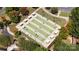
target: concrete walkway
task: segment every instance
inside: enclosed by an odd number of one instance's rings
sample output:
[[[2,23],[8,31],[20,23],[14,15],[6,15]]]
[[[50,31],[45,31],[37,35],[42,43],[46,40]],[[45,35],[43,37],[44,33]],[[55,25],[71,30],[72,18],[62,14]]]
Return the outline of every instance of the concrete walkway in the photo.
[[[7,28],[8,33],[12,35],[13,37],[14,35],[14,33],[10,31],[9,25]]]
[[[49,14],[56,17],[65,19],[66,21],[65,26],[64,24],[64,28],[68,23],[69,21],[69,17],[67,17],[59,16],[60,12],[59,10],[58,16],[51,13],[44,8],[43,9],[44,11]]]
[[[61,11],[59,9],[58,11],[58,15],[56,16],[60,16]]]
[[[17,49],[18,47],[15,43],[13,44],[9,46],[8,45],[7,51],[12,51],[13,49]]]

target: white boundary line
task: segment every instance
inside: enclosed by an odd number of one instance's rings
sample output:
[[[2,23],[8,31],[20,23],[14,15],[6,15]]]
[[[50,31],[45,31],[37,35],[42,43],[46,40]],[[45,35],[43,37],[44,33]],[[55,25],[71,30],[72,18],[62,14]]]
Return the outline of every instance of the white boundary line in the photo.
[[[35,40],[46,48],[48,47],[55,38],[59,34],[59,30],[57,30],[58,31],[57,35],[54,36],[54,38],[52,40],[50,40],[50,37],[52,37],[53,33],[55,32],[55,30],[51,33],[51,35],[48,36],[48,38],[43,42],[39,40],[38,40],[38,38],[35,38],[34,36],[31,35],[29,35],[29,33],[28,33],[26,31],[22,29],[20,25],[23,24],[23,26],[22,27],[26,26],[26,24],[30,23],[33,20],[34,17],[36,17],[36,16],[33,16],[33,14],[39,15],[38,16],[42,17],[42,16],[36,13],[36,11],[38,11],[41,8],[37,9],[35,12],[32,13],[30,16],[29,15],[27,19],[23,20],[24,21],[18,24],[16,27],[21,30],[22,32],[25,33],[26,35],[28,35],[34,39]],[[47,40],[50,40],[50,42],[47,45],[46,42]],[[56,24],[54,22],[52,22],[53,24],[52,25],[55,24],[58,27],[59,25]],[[47,19],[43,17],[44,20]],[[29,20],[30,17],[33,17]],[[27,23],[25,23],[27,21]],[[49,21],[49,22],[51,22]],[[28,20],[28,21],[27,20]],[[29,21],[29,22],[28,22]]]

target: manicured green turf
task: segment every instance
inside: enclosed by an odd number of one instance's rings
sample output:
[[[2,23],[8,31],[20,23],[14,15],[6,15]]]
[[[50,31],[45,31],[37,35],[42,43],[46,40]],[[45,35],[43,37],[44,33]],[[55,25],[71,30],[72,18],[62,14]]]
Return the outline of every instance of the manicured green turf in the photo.
[[[61,12],[60,15],[61,16],[69,17],[70,13],[66,12]]]
[[[41,36],[37,34],[27,27],[28,29],[27,31],[26,27],[24,30],[26,31],[35,38],[37,38],[41,40],[42,41],[46,40],[45,39],[41,37]]]
[[[53,27],[56,27],[54,23],[53,25],[53,22],[51,20],[40,18],[42,17],[37,16],[36,18],[40,21],[41,21],[45,24],[46,24],[53,29]]]
[[[42,18],[41,15],[37,15],[34,19],[33,17],[33,20],[29,23],[26,25],[24,30],[26,31],[24,32],[27,32],[35,38],[40,40],[43,41],[50,35],[56,26],[55,25],[52,21],[45,18]]]
[[[46,38],[49,34],[48,34],[40,29],[41,28],[38,28],[30,23],[31,24],[26,25],[32,27],[33,29],[39,32],[44,35],[45,35]]]
[[[25,30],[30,34],[34,36],[35,36],[35,34],[30,28],[27,27],[23,29]],[[28,30],[27,31],[27,29],[28,29]]]
[[[49,19],[54,22],[63,27],[64,26],[66,21],[65,20],[65,19],[55,17],[51,15],[50,15],[41,9],[40,10],[36,12],[41,15],[42,15],[42,16],[47,18],[48,19]]]
[[[50,32],[52,32],[52,29],[51,29],[44,25],[35,20],[31,21],[33,22],[38,25],[39,25],[40,28],[44,28],[46,30]]]
[[[50,18],[47,18],[48,15],[50,17],[48,14],[47,16],[44,16],[42,15],[42,16],[39,14],[36,13],[37,14],[35,18],[32,18],[32,21],[30,21],[28,24],[25,25],[25,27],[24,27],[25,29],[23,30],[31,35],[32,35],[30,36],[31,38],[34,37],[33,39],[35,38],[39,40],[42,41],[42,42],[45,41],[46,38],[48,38],[48,36],[54,31],[55,28],[56,28],[56,26],[55,23],[53,23],[53,21]],[[55,19],[52,17],[52,19]],[[46,13],[47,14],[47,13]],[[43,17],[42,16],[43,16]],[[32,36],[32,37],[31,36]]]

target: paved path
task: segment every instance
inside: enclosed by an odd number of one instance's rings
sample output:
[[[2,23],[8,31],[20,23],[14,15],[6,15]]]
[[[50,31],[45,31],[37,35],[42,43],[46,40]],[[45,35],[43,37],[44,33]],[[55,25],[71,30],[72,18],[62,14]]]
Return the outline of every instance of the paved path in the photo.
[[[14,35],[14,33],[10,31],[9,25],[7,28],[8,33],[12,35],[13,37]]]
[[[60,16],[61,11],[59,9],[57,17],[58,16]]]
[[[17,43],[15,43],[13,44],[9,46],[8,45],[7,51],[12,51],[12,50],[17,48],[19,47],[15,44]]]
[[[58,14],[59,15],[55,15],[51,13],[44,8],[43,9],[44,11],[51,15],[56,17],[63,18],[67,21],[66,22],[64,26],[64,27],[68,24],[69,20],[69,17],[67,17],[59,16],[61,12],[59,9]],[[51,51],[53,51],[53,48],[50,48]]]
[[[65,26],[64,24],[64,28],[68,23],[69,21],[69,17],[58,16],[51,13],[44,8],[43,9],[44,11],[53,16],[60,18],[64,18],[66,21]],[[60,13],[59,11],[58,15]]]

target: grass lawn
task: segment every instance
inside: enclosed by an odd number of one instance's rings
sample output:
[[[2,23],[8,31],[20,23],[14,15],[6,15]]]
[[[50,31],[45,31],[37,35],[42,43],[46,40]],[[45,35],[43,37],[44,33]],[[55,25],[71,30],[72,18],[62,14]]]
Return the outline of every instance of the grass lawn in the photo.
[[[5,47],[9,46],[12,42],[12,40],[9,36],[1,35],[0,36],[0,47]]]
[[[60,15],[61,16],[69,17],[70,13],[66,12],[61,12]]]
[[[48,50],[44,48],[39,46],[38,44],[28,40],[26,40],[23,38],[22,38],[18,40],[19,44],[18,45],[22,51],[46,51]]]
[[[6,47],[0,44],[0,48],[6,48]]]
[[[44,9],[41,9],[36,12],[41,15],[42,15],[42,16],[47,18],[48,19],[49,19],[54,22],[63,27],[65,24],[65,19],[59,18],[56,17],[48,14],[44,11],[42,10]]]

